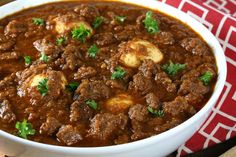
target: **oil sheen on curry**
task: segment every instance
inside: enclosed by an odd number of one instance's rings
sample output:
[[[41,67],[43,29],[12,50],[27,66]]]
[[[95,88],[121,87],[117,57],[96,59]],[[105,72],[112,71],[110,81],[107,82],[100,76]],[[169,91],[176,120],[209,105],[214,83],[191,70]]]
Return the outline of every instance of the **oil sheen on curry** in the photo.
[[[25,10],[0,20],[0,129],[19,137],[37,142],[55,145],[79,147],[91,147],[115,145],[132,142],[159,134],[180,124],[198,112],[206,103],[211,96],[217,79],[217,68],[215,59],[211,49],[199,35],[186,25],[175,19],[161,13],[137,6],[118,2],[68,2],[63,2],[48,4]]]

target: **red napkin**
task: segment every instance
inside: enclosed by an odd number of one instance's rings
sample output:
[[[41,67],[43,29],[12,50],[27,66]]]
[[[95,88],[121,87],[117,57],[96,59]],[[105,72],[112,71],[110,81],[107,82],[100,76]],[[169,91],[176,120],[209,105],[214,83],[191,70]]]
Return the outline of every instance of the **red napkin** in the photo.
[[[178,157],[190,153],[203,149],[231,138],[236,135],[236,0],[162,0],[163,3],[166,3],[179,9],[185,12],[200,22],[204,25],[213,33],[220,43],[223,49],[226,56],[228,72],[227,76],[227,80],[224,87],[223,91],[216,104],[211,114],[206,121],[198,131],[184,144],[178,149]]]

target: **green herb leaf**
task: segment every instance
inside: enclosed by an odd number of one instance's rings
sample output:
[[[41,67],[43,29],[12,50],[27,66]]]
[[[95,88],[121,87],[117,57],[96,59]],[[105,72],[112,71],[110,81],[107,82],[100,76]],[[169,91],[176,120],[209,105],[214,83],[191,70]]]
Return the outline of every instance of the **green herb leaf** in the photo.
[[[126,72],[122,67],[118,66],[119,67],[116,67],[114,72],[112,74],[111,78],[112,80],[117,79],[123,79],[126,74]]]
[[[98,16],[98,18],[97,16],[92,24],[93,28],[95,28],[95,29],[99,27],[103,22],[103,20],[104,20],[102,16]]]
[[[30,65],[31,63],[31,57],[29,56],[24,56],[25,63],[26,65]]]
[[[61,37],[56,40],[56,44],[60,46],[61,45],[66,41],[66,38],[65,37]]]
[[[118,22],[123,23],[126,19],[126,17],[124,16],[116,16],[115,18]]]
[[[152,11],[148,11],[146,14],[146,16],[143,22],[148,33],[153,34],[158,33],[160,31],[158,25],[157,20],[152,17],[152,13],[153,15]]]
[[[213,77],[213,73],[209,71],[205,72],[199,79],[203,82],[204,85],[208,85],[212,79]]]
[[[27,139],[27,136],[30,135],[34,135],[36,131],[33,129],[32,124],[26,122],[28,121],[24,119],[22,122],[17,122],[15,126],[16,129],[18,129],[18,136],[23,137],[21,138]]]
[[[71,31],[72,35],[72,38],[75,39],[79,40],[84,43],[86,40],[86,38],[90,36],[92,32],[91,31],[91,30],[85,28],[85,27],[82,23],[79,28],[75,28]]]
[[[48,82],[48,79],[42,79],[39,83],[37,87],[37,89],[43,97],[46,95],[49,89],[47,82]]]
[[[34,24],[40,26],[40,25],[44,25],[45,24],[45,20],[40,18],[34,18],[32,19]]]
[[[79,85],[79,83],[75,82],[71,82],[73,83],[68,83],[70,84],[66,85],[66,89],[70,91],[70,92],[74,92],[77,88]]]
[[[88,49],[88,53],[90,57],[95,58],[98,52],[99,52],[99,49],[95,44],[93,45]]]
[[[85,102],[85,103],[93,109],[96,110],[98,109],[98,105],[95,101],[95,100],[90,99]]]
[[[175,64],[171,61],[168,63],[170,64],[166,64],[162,66],[162,68],[168,75],[173,76],[177,74],[179,72],[185,69],[186,67],[186,65],[185,64],[181,64],[177,63]]]
[[[149,112],[155,116],[159,117],[163,117],[165,114],[164,115],[164,110],[155,110],[151,107],[150,106],[147,108],[148,112]]]
[[[45,53],[41,53],[41,55],[40,60],[45,61],[43,62],[47,63],[49,59],[48,57]]]

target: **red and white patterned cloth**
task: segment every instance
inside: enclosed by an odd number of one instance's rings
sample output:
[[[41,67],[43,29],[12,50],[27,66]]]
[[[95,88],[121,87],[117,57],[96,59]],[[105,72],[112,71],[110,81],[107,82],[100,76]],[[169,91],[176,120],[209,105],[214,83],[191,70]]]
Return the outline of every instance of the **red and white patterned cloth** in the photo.
[[[185,12],[200,22],[205,26],[213,33],[220,43],[223,49],[226,56],[228,72],[227,76],[227,80],[224,87],[223,91],[220,97],[211,114],[206,121],[194,136],[184,144],[178,149],[178,157],[183,155],[187,153],[191,153],[208,147],[226,140],[236,135],[236,0],[158,0],[175,7]]]

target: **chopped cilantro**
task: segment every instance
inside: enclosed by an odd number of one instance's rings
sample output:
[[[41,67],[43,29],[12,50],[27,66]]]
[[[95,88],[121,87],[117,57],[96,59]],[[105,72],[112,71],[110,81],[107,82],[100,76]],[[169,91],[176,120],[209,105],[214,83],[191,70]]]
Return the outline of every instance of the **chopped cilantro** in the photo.
[[[148,112],[149,112],[153,115],[158,117],[162,117],[166,114],[164,114],[164,110],[160,110],[159,108],[159,110],[155,110],[151,107],[150,106],[147,108]]]
[[[126,17],[124,16],[116,16],[115,18],[118,22],[123,23],[126,19]]]
[[[47,93],[49,89],[47,82],[48,82],[48,79],[44,78],[46,79],[42,79],[37,86],[37,90],[39,91],[42,96],[45,96]]]
[[[209,71],[205,72],[199,79],[203,82],[204,85],[208,85],[210,82],[213,76],[213,73]]]
[[[70,92],[74,92],[77,88],[79,85],[79,83],[75,82],[71,82],[73,83],[68,83],[70,84],[66,85],[66,90],[67,88]]]
[[[61,37],[57,39],[56,42],[57,45],[62,45],[66,40],[66,38],[65,37]]]
[[[46,63],[47,63],[49,59],[47,55],[45,53],[41,53],[40,60],[45,62]]]
[[[84,43],[86,41],[87,37],[89,37],[91,34],[92,33],[90,29],[87,29],[82,23],[79,28],[74,28],[71,32],[73,40],[74,39],[80,40],[80,41]]]
[[[93,28],[98,28],[103,22],[103,17],[102,16],[98,16],[98,18],[97,16],[92,24]]]
[[[25,64],[26,65],[30,65],[31,63],[31,57],[29,56],[24,56]]]
[[[30,135],[34,135],[36,131],[33,129],[32,124],[28,123],[27,120],[24,119],[22,122],[17,122],[15,126],[15,127],[18,131],[18,136],[23,137],[21,138],[27,139],[27,136]]]
[[[95,44],[91,46],[88,50],[89,57],[95,58],[98,52],[99,52],[99,49]]]
[[[158,33],[160,31],[158,25],[157,20],[152,17],[152,13],[153,15],[152,11],[148,11],[146,14],[146,16],[144,20],[143,21],[143,22],[148,33],[153,34]]]
[[[118,66],[119,67],[116,67],[114,72],[112,74],[111,78],[112,80],[117,79],[123,79],[126,74],[126,72],[122,67]]]
[[[45,20],[40,18],[34,18],[32,19],[34,24],[40,26],[45,24]]]
[[[85,102],[85,103],[93,109],[96,110],[98,109],[98,105],[95,101],[95,100],[90,99]]]
[[[177,63],[175,64],[171,61],[168,63],[170,64],[166,64],[162,66],[162,68],[168,75],[173,76],[177,74],[179,72],[185,69],[186,67],[186,65],[185,64],[181,64]]]

